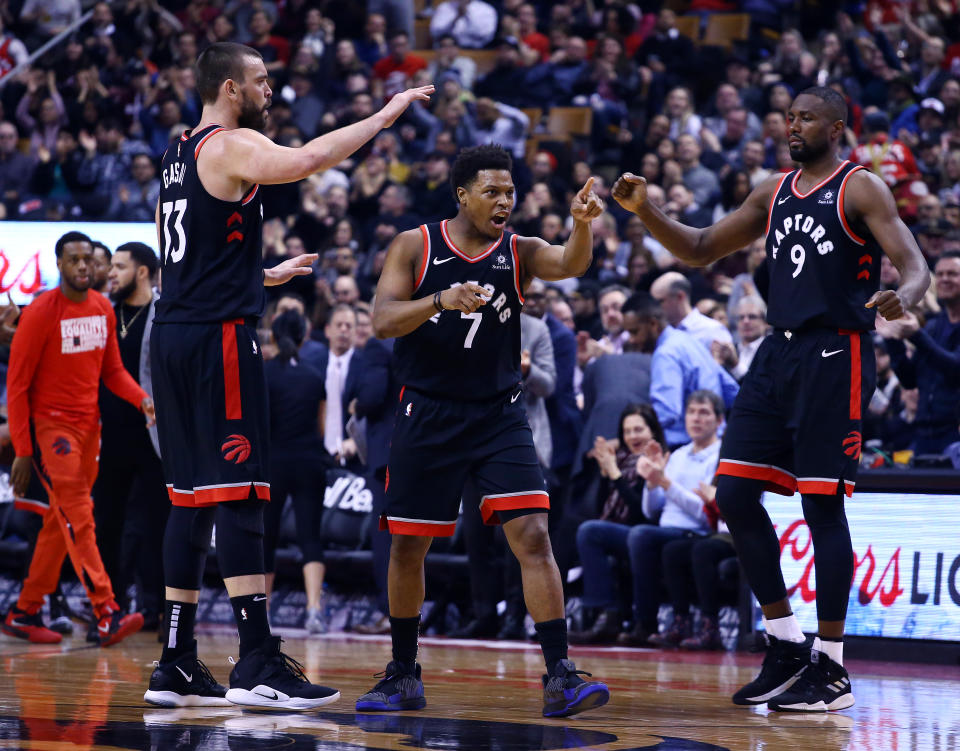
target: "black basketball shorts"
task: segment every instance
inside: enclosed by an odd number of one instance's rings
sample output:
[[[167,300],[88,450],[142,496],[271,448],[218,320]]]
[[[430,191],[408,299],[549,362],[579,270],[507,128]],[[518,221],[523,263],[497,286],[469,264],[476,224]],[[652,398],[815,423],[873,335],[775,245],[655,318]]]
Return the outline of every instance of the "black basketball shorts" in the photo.
[[[161,454],[169,497],[173,505],[191,507],[255,497],[269,501],[269,429],[268,400],[260,347],[253,322],[238,319],[219,323],[160,323],[153,327],[151,339],[151,371]]]
[[[485,523],[500,524],[499,512],[536,512],[549,510],[549,500],[522,400],[522,391],[519,386],[509,394],[488,401],[474,402],[435,399],[408,387],[401,390],[387,471],[385,508],[380,520],[380,528],[395,534],[430,536],[450,536],[454,534],[465,481],[470,476],[480,495],[480,510]]]
[[[717,474],[764,480],[767,490],[787,495],[795,493],[835,495],[840,487],[848,497],[853,493],[861,450],[861,416],[869,402],[876,384],[876,366],[869,332],[819,329],[796,332],[777,330],[762,343],[740,388],[722,444]]]

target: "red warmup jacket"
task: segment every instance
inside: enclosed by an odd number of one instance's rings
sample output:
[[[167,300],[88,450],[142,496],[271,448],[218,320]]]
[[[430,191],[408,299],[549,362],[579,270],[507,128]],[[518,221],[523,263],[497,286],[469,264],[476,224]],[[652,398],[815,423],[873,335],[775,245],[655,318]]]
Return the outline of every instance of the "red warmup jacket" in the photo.
[[[99,416],[98,391],[100,379],[116,395],[139,408],[147,394],[124,368],[117,343],[115,314],[106,297],[91,289],[82,303],[71,302],[59,288],[40,294],[23,312],[11,346],[7,379],[8,416],[12,441],[17,457],[33,455],[30,425],[31,418],[76,422],[96,420]]]

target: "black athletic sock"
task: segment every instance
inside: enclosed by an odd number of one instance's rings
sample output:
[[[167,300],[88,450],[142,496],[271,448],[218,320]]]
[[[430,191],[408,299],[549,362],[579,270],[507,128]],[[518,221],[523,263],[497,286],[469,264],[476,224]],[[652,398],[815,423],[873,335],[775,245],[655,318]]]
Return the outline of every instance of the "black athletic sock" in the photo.
[[[161,662],[168,663],[193,650],[195,643],[194,628],[198,605],[194,603],[181,602],[168,600],[165,604],[165,623],[167,630],[167,636],[161,657]]]
[[[416,659],[418,650],[418,641],[420,621],[420,615],[414,617],[400,618],[390,617],[393,660],[401,665],[404,670],[415,672]]]
[[[546,666],[548,675],[552,676],[559,661],[567,659],[568,653],[567,623],[564,617],[552,620],[533,624],[540,643]]]
[[[241,659],[252,650],[258,647],[271,635],[267,612],[267,596],[263,593],[235,597],[230,600],[233,608],[240,638],[239,655]]]

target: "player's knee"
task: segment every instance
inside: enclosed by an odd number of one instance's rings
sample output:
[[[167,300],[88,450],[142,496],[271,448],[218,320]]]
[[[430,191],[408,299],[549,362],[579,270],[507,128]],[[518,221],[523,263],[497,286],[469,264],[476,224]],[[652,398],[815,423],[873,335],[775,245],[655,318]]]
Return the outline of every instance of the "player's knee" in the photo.
[[[531,558],[547,558],[552,556],[552,550],[548,530],[546,514],[531,514],[509,521],[509,529],[504,529],[508,534],[512,550],[518,559]]]
[[[763,490],[763,483],[760,481],[726,475],[722,475],[717,478],[716,502],[723,518],[730,527],[734,528],[738,521],[755,513],[760,504],[760,500]]]
[[[215,514],[214,508],[193,508],[173,506],[169,514],[164,542],[164,573],[167,586],[185,590],[199,590],[202,582],[202,575],[210,542]]]
[[[422,564],[430,545],[432,538],[407,535],[392,535],[390,555],[391,564],[405,568],[419,568]]]
[[[802,498],[802,509],[805,520],[812,533],[831,528],[839,528],[848,529],[843,495],[804,494]]]
[[[217,556],[222,575],[225,579],[240,576],[261,574],[265,571],[264,559],[263,502],[256,500],[246,500],[218,504],[216,515],[217,527]]]

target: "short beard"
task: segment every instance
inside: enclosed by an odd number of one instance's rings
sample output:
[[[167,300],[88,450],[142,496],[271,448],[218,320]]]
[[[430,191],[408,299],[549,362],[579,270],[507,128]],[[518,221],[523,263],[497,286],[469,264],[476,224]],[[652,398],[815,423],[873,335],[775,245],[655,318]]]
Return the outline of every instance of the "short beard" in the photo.
[[[84,285],[79,284],[71,280],[71,279],[64,275],[62,278],[65,284],[71,289],[76,292],[85,292],[91,289],[93,286],[92,276],[88,278],[88,282]]]
[[[111,290],[110,295],[110,299],[114,302],[118,302],[122,303],[133,294],[137,287],[137,282],[134,277],[129,283],[117,289]]]
[[[828,142],[819,147],[809,145],[808,143],[804,142],[804,145],[797,149],[790,148],[790,155],[793,160],[801,164],[810,162],[818,159],[828,153],[830,147]]]
[[[267,111],[257,106],[250,98],[243,94],[243,98],[240,113],[238,117],[238,127],[242,128],[246,128],[262,132],[266,126],[267,116]]]

